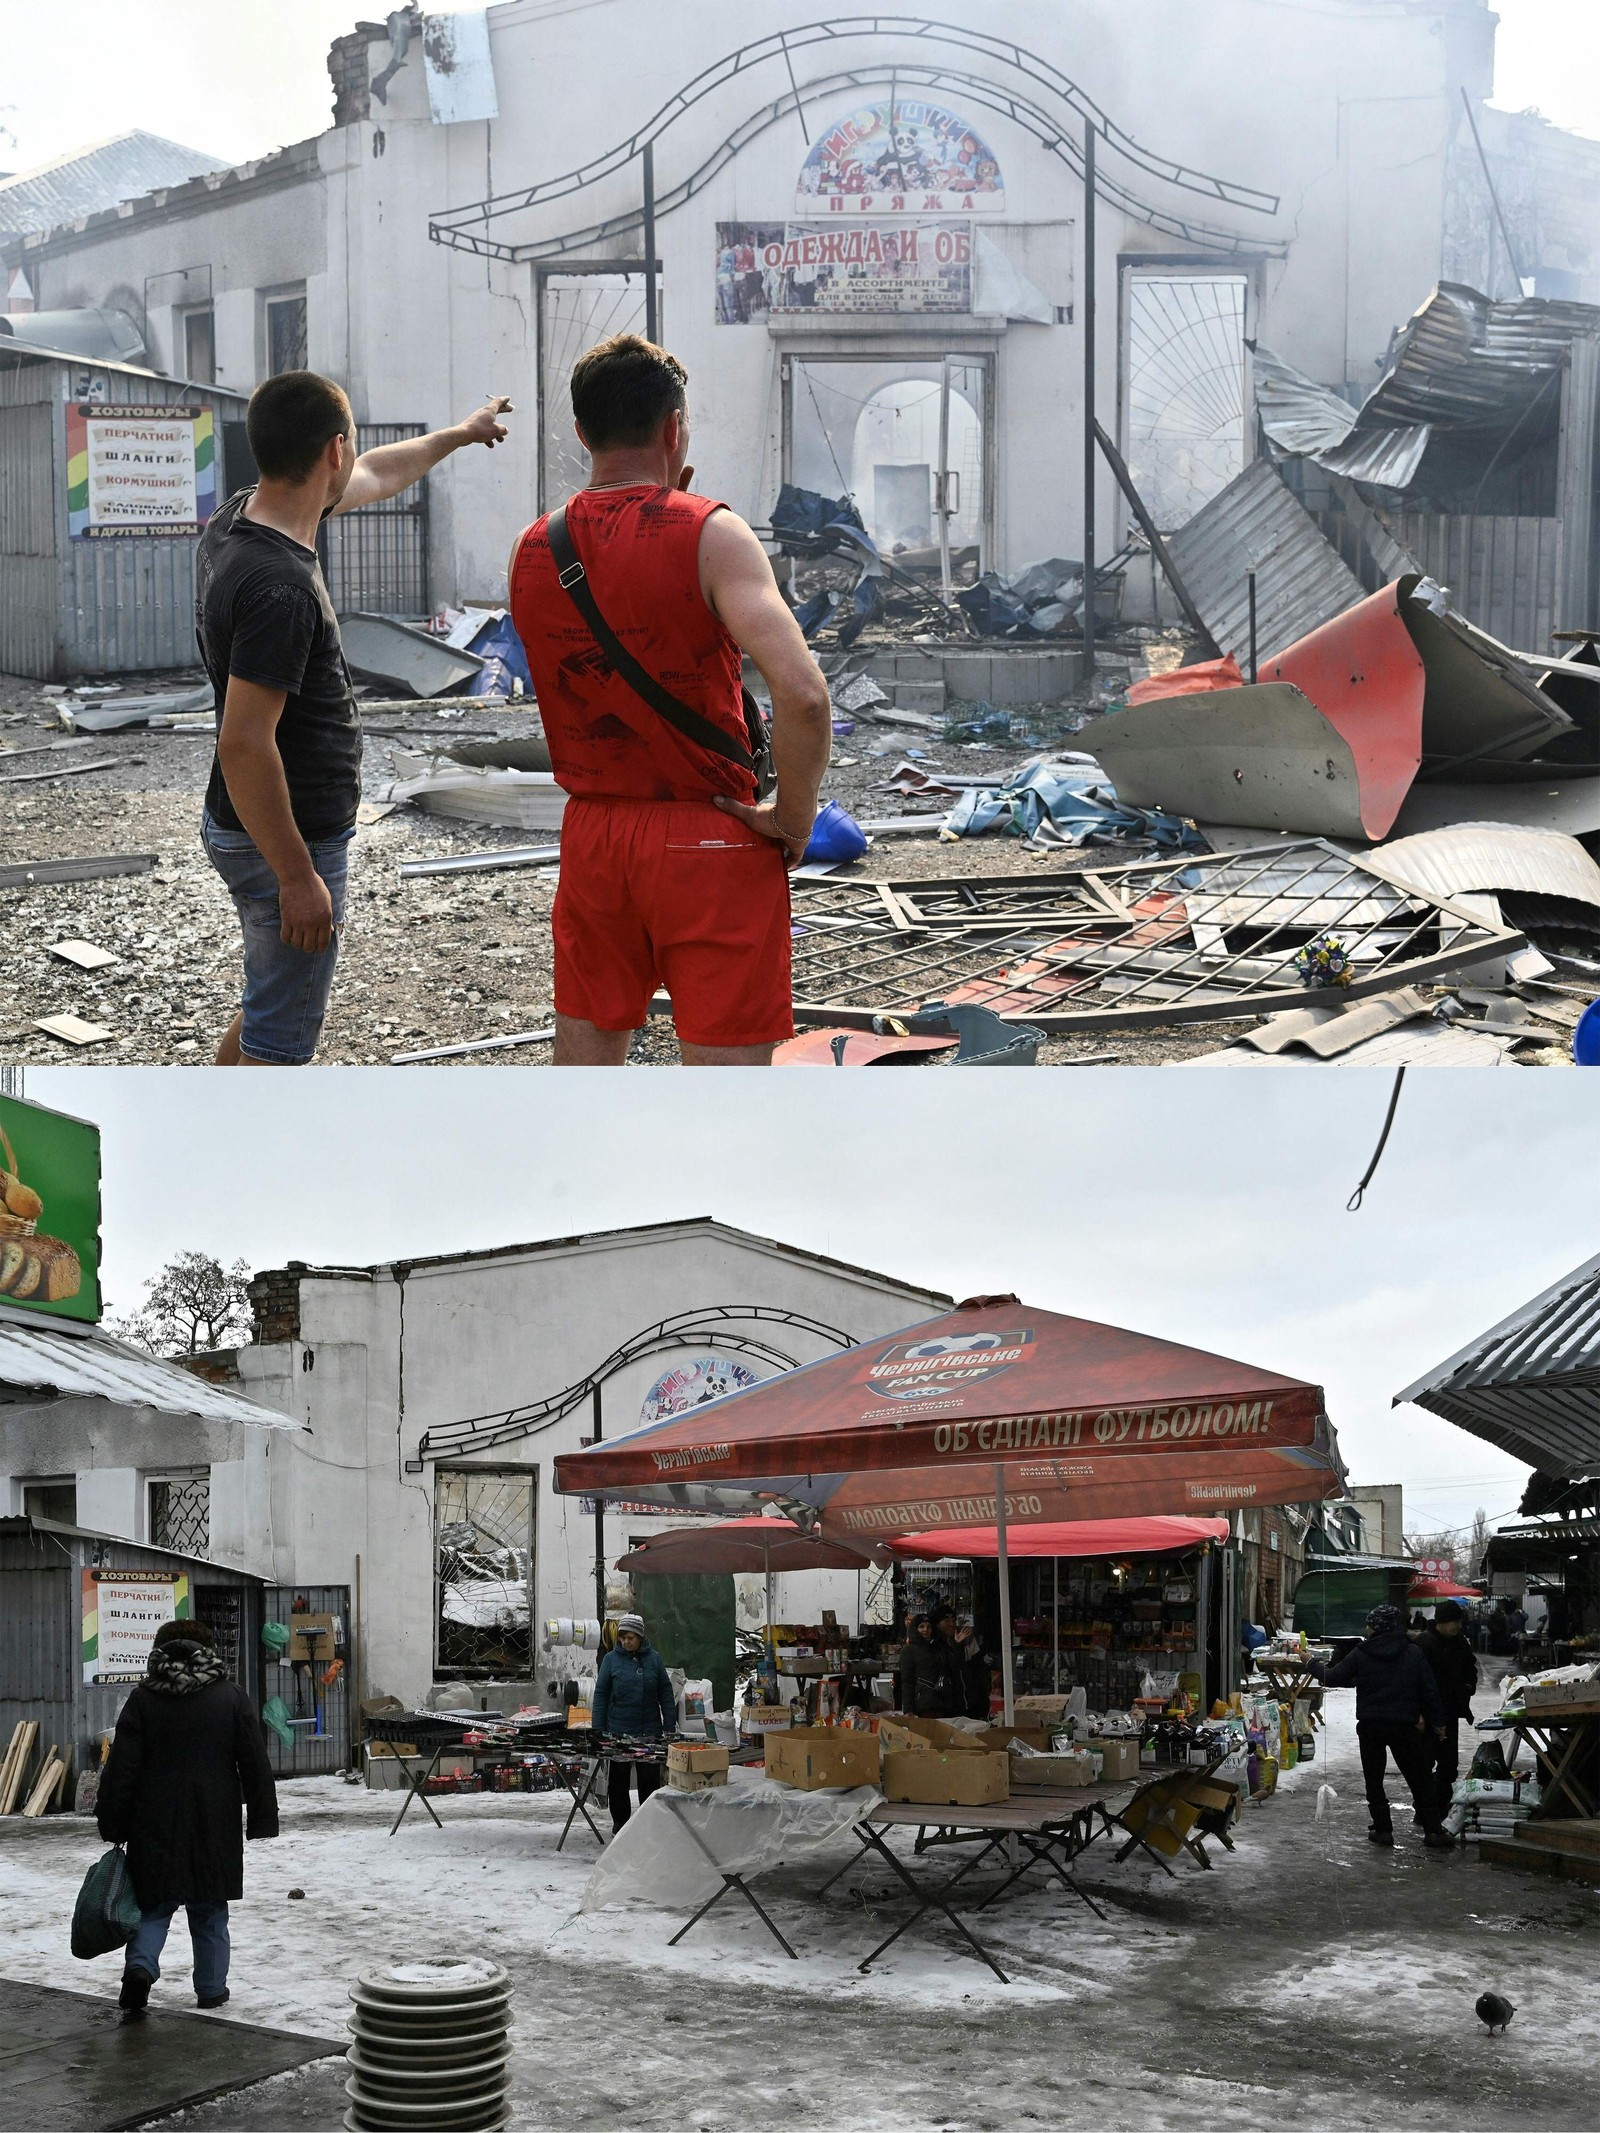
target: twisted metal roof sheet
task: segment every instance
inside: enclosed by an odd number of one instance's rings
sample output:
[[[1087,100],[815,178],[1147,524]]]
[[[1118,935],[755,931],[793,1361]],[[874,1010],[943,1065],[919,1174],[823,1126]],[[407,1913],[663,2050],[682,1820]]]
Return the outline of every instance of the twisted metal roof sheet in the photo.
[[[1600,1258],[1597,1254],[1397,1395],[1394,1403],[1414,1402],[1552,1475],[1575,1477],[1600,1470]]]
[[[1248,571],[1258,570],[1258,650],[1263,661],[1366,598],[1364,589],[1268,461],[1259,458],[1167,540],[1173,559],[1216,644],[1245,664],[1249,651]]]
[[[49,1397],[93,1398],[206,1420],[288,1429],[297,1427],[290,1417],[203,1379],[177,1364],[145,1355],[105,1335],[69,1335],[46,1326],[0,1321],[0,1384]]]

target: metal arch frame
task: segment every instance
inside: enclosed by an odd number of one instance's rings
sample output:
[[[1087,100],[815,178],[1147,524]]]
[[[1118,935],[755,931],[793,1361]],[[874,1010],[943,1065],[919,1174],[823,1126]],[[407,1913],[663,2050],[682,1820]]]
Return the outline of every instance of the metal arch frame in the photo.
[[[752,141],[806,104],[827,100],[846,87],[865,89],[886,86],[958,87],[971,102],[1006,116],[1082,177],[1084,152],[1078,140],[1062,133],[1042,108],[1021,95],[958,69],[909,63],[845,70],[784,94],[751,114],[689,177],[656,198],[654,212],[657,222],[688,203]],[[643,230],[643,210],[637,207],[557,237],[513,243],[474,233],[465,223],[474,218],[518,212],[530,203],[519,196],[501,196],[504,206],[493,201],[430,218],[430,240],[473,255],[519,263],[549,261]],[[1146,224],[1226,255],[1279,256],[1287,250],[1285,241],[1247,237],[1156,208],[1106,174],[1097,168],[1097,192]]]
[[[429,1459],[474,1453],[539,1432],[566,1417],[625,1367],[648,1356],[714,1341],[719,1348],[767,1361],[786,1369],[798,1367],[798,1359],[756,1336],[711,1330],[731,1324],[771,1323],[814,1334],[843,1350],[858,1345],[855,1337],[821,1321],[778,1307],[717,1305],[677,1314],[633,1335],[584,1378],[545,1399],[506,1411],[439,1426],[424,1433],[414,1458],[406,1461],[407,1472],[421,1472]]]
[[[1008,65],[1052,92],[1116,153],[1146,173],[1183,190],[1255,213],[1277,215],[1282,196],[1212,176],[1148,151],[1054,64],[1016,42],[965,26],[922,17],[871,15],[809,24],[771,34],[736,49],[701,71],[664,103],[644,124],[607,152],[563,175],[430,217],[430,236],[435,242],[454,243],[473,222],[479,224],[577,192],[622,169],[699,102],[730,81],[773,58],[782,57],[789,77],[789,92],[775,101],[776,117],[792,107],[798,114],[804,100],[793,79],[792,58],[794,51],[867,37],[894,38],[948,46]]]

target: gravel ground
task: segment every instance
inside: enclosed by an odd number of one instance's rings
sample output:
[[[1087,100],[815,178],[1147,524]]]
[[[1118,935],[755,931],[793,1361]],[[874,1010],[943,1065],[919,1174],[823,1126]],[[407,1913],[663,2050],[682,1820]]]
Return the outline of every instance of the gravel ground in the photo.
[[[114,733],[60,743],[51,702],[37,683],[0,676],[0,778],[111,758],[114,768],[0,786],[0,856],[12,860],[125,852],[156,853],[153,873],[88,883],[0,889],[0,917],[10,947],[0,979],[0,1063],[208,1064],[237,1004],[237,929],[231,903],[199,845],[198,814],[212,754],[205,734]],[[323,1064],[380,1064],[401,1053],[550,1027],[553,1009],[549,920],[554,872],[400,881],[401,861],[529,843],[527,834],[450,823],[406,807],[357,830],[345,946],[319,1057]],[[916,801],[872,789],[911,748],[957,773],[1012,772],[1036,750],[945,745],[929,734],[861,725],[841,742],[825,790],[865,820],[921,811]],[[1032,875],[1106,863],[1106,854],[1031,853],[1001,834],[943,844],[932,835],[881,837],[855,871],[867,879]],[[1141,1033],[1113,1032],[1049,1039],[1042,1063],[1171,1064],[1216,1049],[1251,1025],[1248,1019]],[[526,735],[528,713],[469,711],[454,717],[423,705],[374,715],[364,780],[370,798],[392,773],[393,732],[475,738]],[[64,1012],[110,1029],[111,1039],[80,1050],[33,1027],[38,1019]],[[655,1018],[633,1041],[632,1064],[675,1064],[679,1055],[669,1021]],[[117,964],[87,973],[49,953],[50,943],[81,938],[118,956]],[[470,1064],[547,1065],[546,1043],[482,1054]],[[140,690],[195,684],[191,673],[138,678]]]

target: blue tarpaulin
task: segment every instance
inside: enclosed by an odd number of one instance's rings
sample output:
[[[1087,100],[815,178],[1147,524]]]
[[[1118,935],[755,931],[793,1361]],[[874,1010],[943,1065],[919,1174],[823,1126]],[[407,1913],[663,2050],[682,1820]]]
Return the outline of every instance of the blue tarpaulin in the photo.
[[[1160,849],[1208,849],[1191,825],[1165,812],[1123,806],[1099,766],[1035,760],[1003,784],[970,789],[957,800],[944,825],[946,832],[958,836],[979,835],[999,826],[1024,837],[1035,836],[1046,822],[1070,843],[1131,841],[1152,842]]]

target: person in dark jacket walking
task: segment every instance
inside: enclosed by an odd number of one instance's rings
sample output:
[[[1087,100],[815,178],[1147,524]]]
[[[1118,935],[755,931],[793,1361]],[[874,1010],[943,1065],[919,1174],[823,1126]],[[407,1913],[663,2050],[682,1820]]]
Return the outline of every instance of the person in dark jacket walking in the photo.
[[[1447,1711],[1444,1729],[1435,1741],[1434,1778],[1438,1810],[1441,1820],[1450,1808],[1453,1786],[1460,1772],[1460,1722],[1472,1718],[1472,1699],[1478,1680],[1477,1662],[1463,1629],[1464,1612],[1456,1602],[1445,1599],[1436,1606],[1432,1625],[1416,1639],[1417,1647],[1434,1674]]]
[[[954,1626],[954,1642],[963,1693],[963,1712],[966,1717],[987,1721],[990,1717],[993,1686],[993,1671],[981,1648],[973,1622],[959,1619]]]
[[[905,1634],[897,1671],[897,1708],[904,1714],[915,1714],[915,1683],[920,1664],[919,1651],[931,1641],[933,1627],[927,1613],[915,1613],[907,1616]]]
[[[677,1708],[666,1666],[646,1638],[643,1618],[633,1613],[620,1617],[615,1646],[601,1661],[592,1712],[594,1730],[601,1736],[644,1743],[674,1732],[677,1725]],[[641,1805],[662,1784],[663,1764],[619,1758],[610,1762],[607,1792],[615,1835],[631,1815],[630,1772],[637,1771],[637,1787]]]
[[[1326,1687],[1356,1686],[1356,1724],[1370,1821],[1369,1840],[1393,1847],[1392,1816],[1384,1785],[1388,1756],[1392,1757],[1410,1792],[1429,1848],[1451,1848],[1451,1839],[1444,1833],[1433,1781],[1433,1746],[1446,1723],[1446,1706],[1431,1667],[1408,1635],[1405,1611],[1387,1603],[1368,1614],[1366,1638],[1323,1674]]]
[[[201,2008],[217,2007],[228,2000],[228,1905],[243,1898],[242,1806],[250,1840],[276,1838],[279,1824],[274,1781],[259,1720],[246,1694],[231,1680],[206,1623],[173,1619],[157,1630],[145,1679],[135,1687],[121,1711],[99,1789],[95,1816],[101,1836],[109,1843],[126,1845],[129,1872],[143,1916],[127,1948],[119,2003],[125,2021],[143,2018],[172,1918],[184,1906],[193,1950],[193,1985]]]

